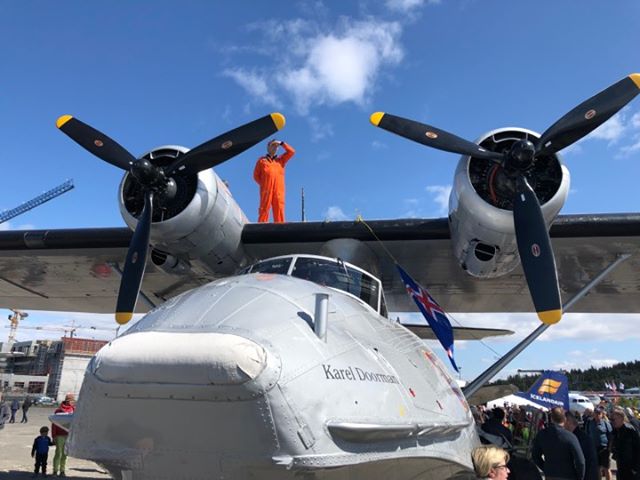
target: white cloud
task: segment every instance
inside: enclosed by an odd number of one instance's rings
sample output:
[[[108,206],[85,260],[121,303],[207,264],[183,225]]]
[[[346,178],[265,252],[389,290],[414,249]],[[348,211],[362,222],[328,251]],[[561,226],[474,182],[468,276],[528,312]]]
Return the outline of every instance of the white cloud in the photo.
[[[562,155],[567,155],[578,154],[582,153],[583,149],[583,148],[580,142],[576,142],[576,143],[570,145],[566,147],[559,152]]]
[[[335,105],[348,102],[363,105],[375,88],[376,81],[382,68],[398,64],[403,59],[403,52],[399,39],[402,29],[398,22],[388,22],[371,18],[356,22],[343,17],[333,29],[322,28],[316,23],[300,19],[285,23],[272,20],[254,24],[247,29],[252,32],[259,32],[272,42],[286,42],[287,48],[270,56],[270,66],[260,71],[250,71],[239,67],[225,70],[224,74],[234,80],[252,96],[266,104],[277,104],[281,94],[291,99],[299,113],[306,114],[313,105]]]
[[[32,230],[36,228],[34,224],[26,223],[28,224],[21,224],[17,226],[13,226],[10,221],[5,221],[7,222],[0,223],[0,231],[17,230]]]
[[[559,362],[550,367],[554,370],[569,370],[576,369],[583,370],[587,369],[591,367],[597,368],[606,367],[610,367],[622,361],[615,359],[595,359],[587,358],[580,361],[565,361]]]
[[[325,221],[341,221],[349,219],[347,216],[339,206],[330,206],[323,214]]]
[[[422,7],[425,3],[432,4],[440,4],[442,0],[385,0],[385,6],[391,10],[406,13],[415,9]]]
[[[452,189],[452,185],[441,186],[443,185],[433,185],[426,187],[426,191],[434,196],[434,202],[438,205],[439,209],[439,214],[443,215],[447,215],[449,198]]]
[[[640,137],[636,142],[632,144],[627,146],[621,147],[620,152],[622,156],[626,156],[638,151],[640,151]]]
[[[267,84],[266,75],[253,71],[249,71],[239,68],[227,69],[222,74],[233,79],[253,97],[262,103],[276,107],[279,107],[280,103],[271,86]]]
[[[587,136],[590,138],[606,140],[612,143],[614,143],[621,138],[627,128],[624,123],[624,118],[621,112],[615,115]]]
[[[303,41],[308,47],[303,56],[302,65],[294,66],[282,77],[278,77],[282,86],[292,97],[299,112],[306,113],[312,105],[328,104],[332,105],[348,102],[363,104],[367,96],[371,92],[380,69],[385,64],[395,65],[402,59],[403,53],[398,41],[401,30],[399,23],[368,20],[344,26],[340,31],[321,34]]]
[[[388,145],[384,143],[377,140],[373,140],[371,144],[372,148],[375,149],[379,150],[388,148]]]
[[[422,211],[421,203],[420,199],[416,198],[403,198],[404,211],[401,215],[402,218],[417,218],[423,216]]]
[[[611,118],[595,130],[577,142],[567,147],[560,152],[564,155],[570,155],[582,153],[585,149],[584,142],[591,140],[603,140],[607,142],[609,146],[622,143],[626,141],[631,143],[618,148],[617,157],[624,157],[634,153],[640,151],[640,111],[629,117],[629,111],[630,107],[626,107]]]
[[[330,137],[334,135],[333,127],[331,123],[324,122],[317,117],[313,116],[306,117],[307,118],[311,131],[311,141],[315,143]]]
[[[570,340],[590,342],[599,341],[622,341],[640,339],[640,314],[605,314],[583,313],[566,313],[558,324],[552,326],[543,333],[539,339],[541,341]],[[508,329],[516,332],[513,336],[495,338],[493,342],[513,342],[522,339],[541,324],[534,313],[453,313],[452,325],[476,326],[480,327]]]

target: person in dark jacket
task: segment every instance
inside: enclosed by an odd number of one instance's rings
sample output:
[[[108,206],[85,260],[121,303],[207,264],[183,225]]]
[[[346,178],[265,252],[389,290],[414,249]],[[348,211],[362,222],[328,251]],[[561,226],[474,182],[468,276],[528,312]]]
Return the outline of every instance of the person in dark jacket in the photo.
[[[492,411],[491,417],[482,424],[481,428],[484,432],[504,438],[507,441],[509,446],[513,444],[513,436],[510,430],[502,424],[505,418],[505,410],[499,407],[495,407]]]
[[[34,439],[31,454],[32,458],[35,457],[34,477],[36,476],[41,468],[42,475],[46,477],[47,464],[49,447],[53,445],[52,439],[48,435],[50,429],[44,425],[40,430],[40,435]]]
[[[8,423],[15,423],[15,416],[20,407],[20,403],[18,399],[14,399],[11,404],[11,415],[10,419]]]
[[[576,436],[564,429],[565,415],[563,407],[554,407],[550,413],[550,425],[538,433],[533,442],[532,453],[532,460],[544,473],[547,480],[557,479],[576,480],[583,480],[585,473],[585,459]]]
[[[575,435],[579,442],[583,454],[585,458],[585,468],[586,466],[584,480],[600,480],[600,470],[598,462],[598,456],[596,448],[592,438],[589,436],[579,424],[578,420],[573,412],[567,412],[564,427]]]
[[[30,397],[26,397],[22,405],[22,416],[21,423],[27,423],[28,421],[27,415],[30,408],[32,404]]]
[[[617,466],[617,472],[616,476],[617,480],[640,480],[640,435],[629,422],[624,409],[616,407],[611,414],[611,418],[614,430],[613,439],[612,458],[616,460]]]

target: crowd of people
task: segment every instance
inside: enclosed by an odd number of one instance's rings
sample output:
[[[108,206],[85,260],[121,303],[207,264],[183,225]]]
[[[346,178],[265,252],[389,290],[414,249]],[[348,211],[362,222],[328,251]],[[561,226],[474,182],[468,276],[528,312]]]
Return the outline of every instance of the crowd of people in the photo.
[[[489,410],[481,406],[472,408],[482,442],[511,452],[516,446],[524,446],[533,461],[547,479],[588,480],[612,480],[611,459],[616,460],[616,480],[640,480],[640,424],[638,411],[632,408],[624,408],[610,404],[604,404],[593,410],[587,409],[582,415],[576,412],[566,411],[561,407],[556,407],[547,412],[514,406],[497,407]],[[494,471],[492,476],[476,468],[476,474],[481,478],[499,478],[503,472]],[[474,451],[474,466],[478,465]]]
[[[35,460],[33,477],[40,475],[47,477],[47,472],[48,456],[50,447],[55,446],[55,453],[53,461],[53,476],[65,477],[67,455],[65,450],[65,446],[68,435],[68,431],[55,424],[52,424],[51,433],[51,437],[49,437],[49,426],[42,426],[39,430],[39,434],[34,440],[31,451],[31,455]],[[32,404],[31,400],[27,398],[22,402],[14,399],[10,403],[4,400],[0,391],[0,429],[4,428],[6,423],[15,423],[15,419],[16,413],[21,405],[23,417],[20,423],[28,423],[27,413]],[[69,393],[56,409],[54,413],[72,414],[75,409],[75,396]]]

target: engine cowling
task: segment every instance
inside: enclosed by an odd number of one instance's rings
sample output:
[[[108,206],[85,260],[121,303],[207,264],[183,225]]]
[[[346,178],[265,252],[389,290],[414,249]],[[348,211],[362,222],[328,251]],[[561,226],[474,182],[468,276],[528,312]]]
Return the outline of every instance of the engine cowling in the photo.
[[[449,220],[454,254],[463,268],[476,277],[489,278],[504,275],[518,266],[520,262],[515,235],[513,219],[513,200],[515,183],[502,166],[492,161],[462,155],[457,167],[449,203]],[[570,183],[570,173],[557,154],[538,156],[533,165],[525,174],[541,205],[543,216],[548,229],[566,201]],[[528,139],[535,142],[541,135],[530,130],[518,128],[504,128],[491,131],[475,141],[487,150],[502,152],[509,149],[517,140]]]
[[[184,266],[196,259],[205,264],[213,273],[222,275],[231,273],[244,266],[247,261],[241,242],[241,234],[243,226],[248,220],[225,185],[211,168],[195,174],[176,177],[177,193],[172,199],[156,198],[150,240],[154,248],[168,255],[172,265],[181,265],[181,268],[168,269],[170,273],[180,274],[185,272]],[[119,207],[124,220],[131,229],[135,229],[138,217],[144,205],[144,193],[141,187],[128,172],[122,179],[119,190]],[[163,166],[168,165],[181,155],[187,153],[189,149],[178,146],[163,146],[146,153],[143,157],[155,164]]]

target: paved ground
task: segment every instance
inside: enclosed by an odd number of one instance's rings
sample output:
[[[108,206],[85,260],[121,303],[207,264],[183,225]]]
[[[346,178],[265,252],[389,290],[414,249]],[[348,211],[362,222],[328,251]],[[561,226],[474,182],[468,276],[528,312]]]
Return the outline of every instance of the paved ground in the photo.
[[[0,480],[24,480],[32,478],[34,462],[30,455],[34,438],[39,435],[39,428],[43,426],[51,426],[48,416],[53,413],[54,407],[32,407],[29,413],[29,422],[25,424],[6,424],[4,429],[0,430]],[[66,477],[81,480],[97,479],[110,480],[108,473],[96,464],[92,462],[69,457],[67,460]],[[48,472],[52,472],[52,463],[55,452],[55,447],[51,447],[48,464]],[[615,462],[612,461],[612,469],[615,469]],[[21,418],[21,412],[18,412],[18,418]],[[614,473],[613,478],[617,478]]]
[[[39,429],[43,426],[51,426],[48,416],[53,413],[54,407],[32,407],[29,412],[29,422],[25,424],[6,424],[4,429],[0,430],[0,480],[12,480],[31,479],[33,470],[34,462],[30,455],[34,438],[39,435]],[[80,479],[99,479],[108,480],[112,478],[103,469],[93,462],[68,457],[66,469],[67,478]],[[52,463],[56,448],[51,446],[48,463],[48,472],[52,472]],[[20,410],[17,416],[21,418]]]

